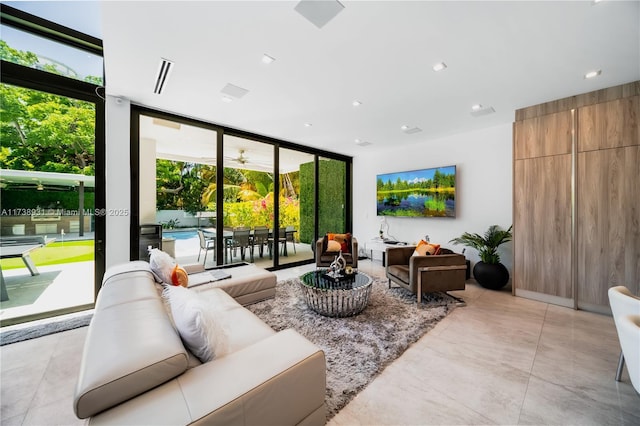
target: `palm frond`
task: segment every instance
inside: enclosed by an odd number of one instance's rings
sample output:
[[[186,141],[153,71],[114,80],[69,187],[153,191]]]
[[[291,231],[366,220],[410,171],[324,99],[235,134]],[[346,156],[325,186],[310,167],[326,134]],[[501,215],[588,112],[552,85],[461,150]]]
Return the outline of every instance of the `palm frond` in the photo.
[[[499,263],[501,259],[496,249],[502,244],[511,241],[512,237],[512,225],[506,230],[501,229],[498,225],[491,225],[482,236],[476,233],[471,233],[465,232],[459,237],[457,237],[449,241],[455,244],[462,244],[468,246],[477,250],[482,261],[486,263]]]

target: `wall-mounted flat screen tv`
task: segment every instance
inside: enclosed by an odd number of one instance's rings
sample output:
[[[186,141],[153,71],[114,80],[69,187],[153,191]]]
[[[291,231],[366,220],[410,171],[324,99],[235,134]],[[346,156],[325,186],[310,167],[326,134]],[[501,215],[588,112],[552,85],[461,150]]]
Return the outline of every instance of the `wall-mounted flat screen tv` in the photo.
[[[377,216],[422,217],[455,217],[456,173],[456,166],[450,166],[383,174],[377,175]]]

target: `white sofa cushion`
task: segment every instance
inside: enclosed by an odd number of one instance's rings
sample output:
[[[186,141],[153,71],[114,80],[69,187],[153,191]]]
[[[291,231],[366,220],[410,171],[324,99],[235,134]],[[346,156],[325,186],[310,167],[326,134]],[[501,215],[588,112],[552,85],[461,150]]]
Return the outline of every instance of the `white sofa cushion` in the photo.
[[[188,368],[188,355],[166,314],[162,302],[158,299],[147,299],[117,305],[95,312],[86,339],[82,362],[74,399],[74,409],[78,418],[86,418],[145,392],[183,373]]]

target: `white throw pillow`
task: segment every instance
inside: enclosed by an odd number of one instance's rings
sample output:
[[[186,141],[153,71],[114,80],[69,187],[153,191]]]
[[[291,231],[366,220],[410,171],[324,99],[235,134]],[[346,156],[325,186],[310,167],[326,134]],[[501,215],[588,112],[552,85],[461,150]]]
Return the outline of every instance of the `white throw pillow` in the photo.
[[[172,316],[176,327],[181,338],[189,350],[203,363],[210,361],[216,356],[216,352],[218,328],[216,324],[212,307],[196,293],[182,286],[166,286],[163,295],[169,302]]]
[[[158,249],[151,249],[149,253],[150,253],[150,258],[149,262],[151,270],[156,277],[161,282],[172,284],[171,274],[176,264],[175,260],[168,254]]]

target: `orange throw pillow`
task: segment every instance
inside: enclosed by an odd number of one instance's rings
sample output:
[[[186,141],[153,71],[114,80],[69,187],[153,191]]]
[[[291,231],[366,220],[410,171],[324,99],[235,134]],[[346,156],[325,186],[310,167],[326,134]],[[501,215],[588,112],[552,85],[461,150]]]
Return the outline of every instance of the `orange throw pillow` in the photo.
[[[327,244],[327,252],[337,252],[341,250],[341,248],[342,248],[340,243],[334,240],[329,240]]]
[[[421,240],[417,245],[414,251],[413,255],[418,256],[432,255],[436,255],[440,254],[440,244],[432,244],[425,241]]]
[[[427,250],[425,251],[431,255],[438,255],[440,252],[440,245],[438,244],[428,244]]]
[[[173,285],[187,287],[188,285],[188,275],[185,269],[176,264],[172,271],[171,276],[171,280]]]

